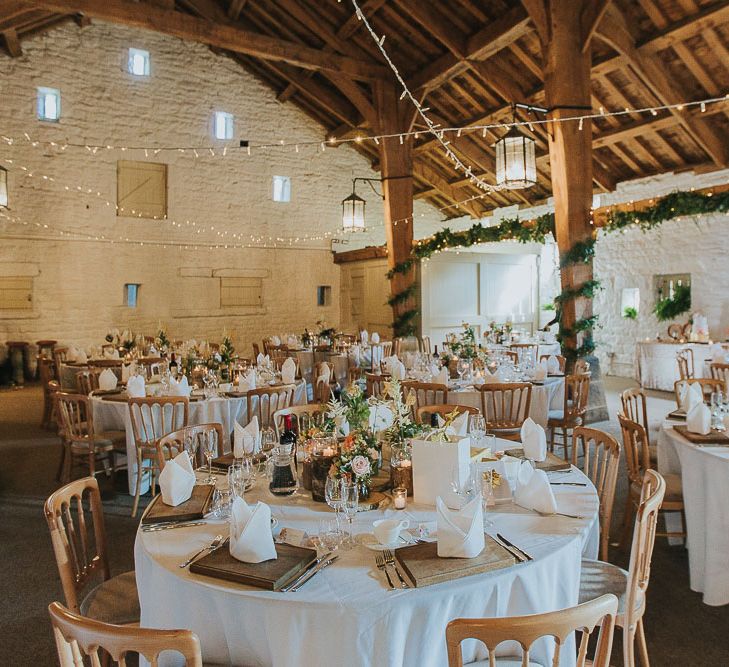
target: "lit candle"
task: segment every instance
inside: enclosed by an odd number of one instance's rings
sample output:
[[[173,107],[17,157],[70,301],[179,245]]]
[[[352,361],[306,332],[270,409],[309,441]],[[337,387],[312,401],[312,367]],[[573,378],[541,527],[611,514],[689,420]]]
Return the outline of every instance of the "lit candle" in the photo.
[[[320,452],[321,455],[327,457],[333,457],[335,453],[333,448],[329,447],[327,447]]]
[[[406,488],[402,487],[397,488],[393,489],[393,500],[395,509],[402,510],[406,508],[408,492]]]

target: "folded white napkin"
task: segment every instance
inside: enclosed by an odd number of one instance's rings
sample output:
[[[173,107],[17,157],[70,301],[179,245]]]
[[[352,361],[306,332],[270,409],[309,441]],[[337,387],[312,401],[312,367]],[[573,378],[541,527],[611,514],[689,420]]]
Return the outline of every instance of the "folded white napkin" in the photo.
[[[164,467],[159,477],[159,483],[163,502],[168,505],[172,506],[176,506],[186,501],[191,497],[196,478],[188,453],[183,451],[173,459],[166,462]]]
[[[711,413],[708,407],[703,402],[695,404],[687,413],[686,418],[686,427],[689,432],[706,435],[710,432],[711,426]]]
[[[555,355],[549,355],[546,361],[546,365],[548,373],[555,374],[560,372],[560,365],[558,360]]]
[[[256,374],[255,369],[251,369],[246,375],[240,374],[238,382],[238,387],[239,391],[243,392],[252,390],[256,388]]]
[[[449,373],[447,368],[443,367],[433,375],[433,383],[443,384],[447,386],[449,382]]]
[[[241,497],[235,497],[231,509],[229,550],[231,555],[238,560],[249,563],[257,563],[277,558],[271,527],[271,514],[270,507],[264,503],[260,502],[253,506],[249,506]]]
[[[436,497],[437,519],[437,553],[439,557],[473,558],[479,555],[483,550],[485,545],[482,502],[480,497],[475,498],[458,511],[451,511],[440,497]]]
[[[257,453],[260,449],[261,435],[257,416],[254,416],[247,426],[243,427],[237,422],[234,423],[234,457],[239,459],[244,457],[245,454],[252,454]]]
[[[297,347],[299,343],[296,337],[292,335],[287,337],[287,345],[292,348]]]
[[[381,363],[384,367],[387,373],[392,373],[392,369],[393,365],[399,361],[397,355],[390,355],[392,356],[382,357]]]
[[[378,333],[374,331],[371,335],[371,342],[375,344],[379,344],[380,342],[380,337]]]
[[[484,383],[488,384],[491,383],[498,383],[502,382],[502,378],[500,375],[500,369],[497,369],[493,374],[486,368],[484,368],[483,376],[484,378]]]
[[[331,370],[328,364],[323,364],[320,369],[320,373],[316,381],[317,387],[321,383],[329,384],[331,376]]]
[[[679,407],[687,413],[696,405],[703,403],[703,395],[701,387],[698,383],[693,383],[691,384],[684,384],[681,388],[679,394]]]
[[[77,351],[76,360],[77,363],[85,364],[88,360],[88,356],[86,352],[82,349],[78,349]]]
[[[114,348],[105,348],[103,352],[103,354],[104,358],[111,359],[119,359],[119,353],[118,349]]]
[[[127,382],[127,395],[134,398],[139,397],[143,397],[146,395],[144,378],[140,375],[136,375],[129,378]]]
[[[404,364],[397,360],[391,365],[391,369],[390,371],[392,379],[399,380],[404,380],[406,375],[406,370]]]
[[[169,393],[173,396],[189,396],[191,393],[191,389],[188,382],[187,377],[183,375],[179,381],[174,377],[170,376],[169,387]]]
[[[529,417],[523,423],[521,429],[521,440],[526,458],[536,461],[545,461],[547,450],[546,436],[544,428],[536,423]]]
[[[151,345],[148,351],[148,356],[152,357],[156,357],[159,356],[159,352],[155,346]]]
[[[369,339],[369,335],[367,330],[362,330],[360,333],[360,337],[361,343],[365,345],[367,344]]]
[[[127,382],[136,372],[137,366],[136,362],[133,362],[129,364],[122,364],[122,381]]]
[[[293,358],[289,357],[283,362],[281,369],[281,374],[283,384],[293,384],[295,381],[296,367],[296,363]]]
[[[281,340],[279,336],[274,335],[274,336],[271,337],[271,342],[276,346],[280,346],[281,344]]]
[[[523,461],[518,469],[516,490],[514,494],[514,502],[522,507],[547,514],[554,514],[557,510],[557,505],[547,476],[544,471],[534,469],[528,461]]]
[[[470,416],[468,412],[463,412],[455,418],[446,431],[447,435],[461,436],[464,437],[468,435],[468,420]],[[441,429],[446,421],[439,415],[437,415],[438,425]]]
[[[546,378],[548,374],[547,364],[546,361],[542,361],[535,367],[533,375],[533,380],[539,382],[543,382]]]
[[[107,368],[100,373],[99,378],[99,389],[102,390],[107,391],[115,389],[117,385],[117,377],[111,369]]]
[[[66,352],[65,359],[68,362],[75,363],[77,359],[78,353],[78,349],[76,346],[72,345],[68,347]]]
[[[266,367],[270,364],[270,360],[269,355],[263,355],[262,353],[258,353],[256,360],[256,364],[259,368]]]

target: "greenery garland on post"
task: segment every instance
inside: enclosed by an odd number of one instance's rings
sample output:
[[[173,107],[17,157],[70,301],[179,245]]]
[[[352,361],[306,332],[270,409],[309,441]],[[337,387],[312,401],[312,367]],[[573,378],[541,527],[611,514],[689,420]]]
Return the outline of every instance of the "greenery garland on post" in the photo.
[[[411,270],[417,260],[425,259],[445,249],[511,240],[523,243],[533,242],[544,243],[548,234],[554,235],[554,213],[548,213],[538,217],[533,221],[523,221],[518,217],[502,219],[499,224],[485,227],[479,222],[467,229],[454,232],[446,227],[429,238],[416,242],[410,258],[394,266],[387,274],[388,279]],[[600,228],[606,232],[613,232],[636,226],[645,232],[650,231],[666,221],[686,216],[729,212],[729,190],[719,193],[682,191],[672,193],[659,199],[654,205],[631,211],[614,209],[608,213],[606,223]],[[591,354],[596,349],[590,333],[597,323],[596,315],[576,321],[573,330],[560,329],[559,341],[575,332],[586,334],[583,343],[576,349],[563,348],[563,354],[571,360]],[[573,264],[590,262],[594,256],[596,239],[594,237],[585,241],[578,242],[559,259],[561,268]],[[558,308],[569,300],[582,297],[591,299],[600,288],[598,280],[588,280],[578,287],[562,291],[555,299]],[[417,309],[410,309],[398,315],[393,322],[394,336],[412,335],[415,330],[412,321],[418,313]],[[416,288],[414,284],[387,300],[390,305],[402,303],[414,295]]]

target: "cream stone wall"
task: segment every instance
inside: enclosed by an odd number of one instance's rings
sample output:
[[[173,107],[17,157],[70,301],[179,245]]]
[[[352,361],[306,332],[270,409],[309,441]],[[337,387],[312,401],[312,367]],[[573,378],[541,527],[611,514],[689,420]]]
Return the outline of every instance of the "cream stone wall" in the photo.
[[[48,338],[85,344],[98,343],[110,327],[129,327],[151,334],[160,322],[173,337],[203,336],[218,340],[227,329],[241,350],[270,332],[299,331],[321,319],[338,326],[340,317],[340,268],[331,261],[331,240],[341,225],[341,200],[350,193],[352,176],[378,177],[365,159],[349,147],[319,149],[325,130],[290,103],[280,104],[271,89],[233,61],[204,47],[153,33],[95,21],[83,29],[70,23],[23,43],[23,56],[15,59],[0,55],[0,134],[13,140],[12,145],[0,139],[0,164],[9,171],[10,208],[0,220],[0,276],[33,275],[33,309],[27,312],[0,311],[0,341]],[[162,162],[168,165],[168,221],[115,216],[117,160]],[[263,305],[259,308],[219,308],[220,274],[257,277],[263,280]],[[58,124],[36,120],[36,86],[61,89],[62,116]],[[224,142],[212,140],[211,123],[215,109],[235,114],[235,134],[223,157]],[[125,72],[128,47],[144,49],[151,53],[151,77],[139,79]],[[292,177],[291,203],[272,202],[272,175]],[[188,147],[183,151],[86,150],[84,144]],[[367,225],[382,232],[382,203],[363,192],[368,201]],[[123,307],[123,284],[141,282],[140,301],[137,309]],[[316,286],[332,286],[331,306],[316,307]],[[256,142],[301,141],[300,148],[255,149]],[[424,220],[438,221],[438,216],[428,205],[417,203]],[[250,248],[209,249],[205,244],[255,245]],[[251,153],[236,147],[240,138],[254,143]],[[216,155],[200,149],[196,158],[191,147],[212,147]],[[46,148],[31,141],[56,142],[59,146]],[[144,246],[125,244],[124,239],[146,242]],[[62,150],[63,142],[83,144]],[[334,245],[339,251],[352,245]]]

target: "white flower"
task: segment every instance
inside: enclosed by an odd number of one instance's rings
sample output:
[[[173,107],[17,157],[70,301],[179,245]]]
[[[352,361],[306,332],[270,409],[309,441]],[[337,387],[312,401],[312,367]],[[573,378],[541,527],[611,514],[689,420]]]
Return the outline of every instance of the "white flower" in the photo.
[[[358,477],[366,475],[370,473],[371,469],[371,465],[368,459],[362,455],[358,455],[353,458],[351,462],[351,468],[353,473]]]

